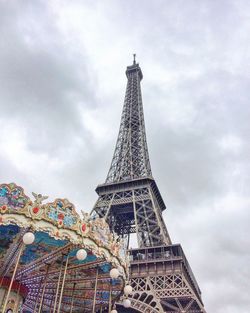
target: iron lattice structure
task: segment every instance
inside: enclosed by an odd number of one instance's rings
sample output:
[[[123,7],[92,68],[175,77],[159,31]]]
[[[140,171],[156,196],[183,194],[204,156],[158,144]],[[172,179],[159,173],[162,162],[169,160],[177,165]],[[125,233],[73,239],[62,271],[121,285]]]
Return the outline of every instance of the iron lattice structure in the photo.
[[[130,250],[130,282],[134,289],[134,293],[131,297],[132,307],[129,311],[149,313],[163,312],[174,313],[179,312],[200,313],[205,311],[201,298],[201,292],[182,249],[180,245],[173,245],[161,214],[166,208],[156,183],[152,176],[147,144],[140,83],[143,77],[141,69],[134,59],[133,65],[127,67],[126,74],[128,80],[119,133],[111,165],[105,183],[96,188],[99,197],[92,211],[92,216],[96,215],[105,218],[113,231],[129,241],[130,234],[136,233],[139,248]],[[118,312],[128,312],[120,307]]]
[[[115,150],[110,169],[105,183],[110,183],[136,179],[146,177],[150,177],[152,176],[147,145],[144,121],[142,101],[140,82],[143,76],[140,67],[135,64],[127,68],[126,74],[128,79],[124,104],[121,121],[120,128]]]

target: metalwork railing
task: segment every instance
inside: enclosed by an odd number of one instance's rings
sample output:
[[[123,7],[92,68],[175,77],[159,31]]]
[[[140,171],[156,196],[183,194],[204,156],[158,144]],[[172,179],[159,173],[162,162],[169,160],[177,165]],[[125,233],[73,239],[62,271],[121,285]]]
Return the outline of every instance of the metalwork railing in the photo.
[[[182,248],[180,244],[175,244],[177,245],[162,246],[156,247],[148,247],[137,249],[131,249],[127,252],[129,252],[129,259],[131,264],[136,263],[143,263],[152,261],[156,262],[180,260],[186,270],[187,274],[191,280],[198,294],[200,294],[200,289],[194,275],[188,262],[186,258]]]

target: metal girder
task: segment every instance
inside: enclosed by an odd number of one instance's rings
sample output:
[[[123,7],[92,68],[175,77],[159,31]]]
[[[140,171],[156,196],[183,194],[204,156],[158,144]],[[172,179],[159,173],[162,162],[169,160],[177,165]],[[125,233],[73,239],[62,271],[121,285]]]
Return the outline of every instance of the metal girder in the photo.
[[[137,235],[139,247],[155,246],[165,244],[170,244],[171,242],[170,238],[163,220],[159,204],[150,183],[149,182],[140,188],[137,187],[137,180],[134,180],[134,187],[130,185],[130,189],[118,190],[119,191],[114,190],[111,194],[112,185],[106,194],[100,195],[98,200],[95,205],[91,215],[96,214],[101,217],[105,217],[107,221],[113,230],[120,235],[122,235],[135,232]]]
[[[171,313],[205,313],[203,306],[192,290],[192,287],[188,284],[183,275],[168,274],[168,275],[148,277],[143,277],[131,278],[130,283],[133,287],[134,293],[130,297],[133,309],[135,309],[140,312],[144,312],[153,313],[157,312],[162,313],[166,312]]]
[[[134,179],[144,177],[148,177],[152,176],[146,139],[144,120],[140,82],[142,78],[142,73],[138,64],[134,64],[133,66],[129,67],[126,72],[128,79],[124,104],[119,132],[115,150],[106,182],[115,182]]]

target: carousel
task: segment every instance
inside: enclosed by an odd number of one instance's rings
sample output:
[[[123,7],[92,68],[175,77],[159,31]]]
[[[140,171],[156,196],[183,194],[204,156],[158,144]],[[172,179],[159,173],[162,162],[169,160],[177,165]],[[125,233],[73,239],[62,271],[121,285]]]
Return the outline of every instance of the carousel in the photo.
[[[128,284],[128,260],[126,256],[126,248],[116,235],[112,233],[104,219],[97,218],[93,219],[85,212],[81,218],[72,203],[65,199],[57,199],[52,202],[43,203],[48,197],[33,193],[34,198],[33,202],[25,193],[23,189],[15,184],[0,184],[0,313],[15,313],[19,312],[28,313],[35,312],[58,313],[107,312],[118,313],[115,307],[116,302],[123,303],[124,307],[129,307],[131,303],[127,296],[132,292],[132,288]]]

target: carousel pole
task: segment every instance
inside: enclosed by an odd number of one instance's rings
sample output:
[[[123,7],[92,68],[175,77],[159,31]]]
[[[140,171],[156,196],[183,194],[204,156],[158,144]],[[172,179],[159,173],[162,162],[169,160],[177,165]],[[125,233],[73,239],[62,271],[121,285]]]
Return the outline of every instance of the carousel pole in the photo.
[[[96,273],[95,286],[94,293],[93,306],[92,313],[95,313],[95,308],[96,296],[97,290],[98,276],[98,265],[97,267]]]
[[[12,275],[10,283],[6,297],[4,303],[2,310],[2,312],[5,312],[6,310],[6,306],[7,306],[11,290],[14,280],[18,266],[23,250],[25,245],[29,245],[33,243],[35,239],[35,235],[32,232],[28,231],[23,236],[23,242],[21,243],[19,252],[17,256],[16,263]]]
[[[57,286],[56,291],[54,303],[53,312],[54,313],[56,312],[57,301],[58,295],[60,284],[62,271],[63,265],[63,261],[64,255],[62,255],[62,259],[61,264],[59,275]]]
[[[17,257],[16,262],[12,276],[10,284],[8,290],[5,300],[3,307],[2,312],[5,312],[11,290],[13,283],[14,279],[18,266],[21,255],[23,250],[24,244],[22,243]]]
[[[13,312],[16,313],[18,312],[18,302],[15,303],[17,304],[15,304]],[[19,284],[17,292],[17,296],[19,296],[20,288],[21,288],[21,284],[19,281]],[[18,300],[18,297],[17,298]]]
[[[2,286],[2,284],[4,280],[5,276],[4,275],[1,277],[0,286],[1,288]],[[15,250],[14,255],[18,250],[18,245]],[[9,267],[12,263],[13,261],[12,259],[12,262],[11,261],[8,265]],[[5,273],[4,271],[3,274]]]
[[[111,311],[112,297],[112,277],[110,280],[110,288],[109,297],[109,301],[108,312],[110,313]]]
[[[62,299],[64,288],[65,281],[66,277],[67,270],[69,257],[69,252],[66,259],[66,263],[65,265],[63,278],[61,290],[59,301],[57,313],[60,313],[60,311]]]
[[[76,283],[74,283],[73,288],[71,299],[70,313],[74,312],[73,311],[73,306],[74,298],[74,294]]]
[[[112,313],[111,312],[112,306],[112,283],[113,279],[117,279],[118,278],[120,274],[118,269],[116,268],[112,268],[110,271],[110,278],[111,276],[110,282],[110,286],[109,301],[109,305],[108,312]]]
[[[16,273],[19,263],[21,255],[23,251],[23,249],[25,245],[29,245],[33,243],[35,239],[35,237],[33,233],[29,231],[23,235],[22,242],[20,246],[20,249],[17,257],[16,262],[12,276],[10,284],[8,290],[5,300],[2,310],[2,312],[5,312],[6,310],[6,308],[13,283]]]
[[[4,278],[4,274],[1,278],[0,285],[1,288],[2,286],[2,285]]]
[[[42,308],[43,304],[44,297],[47,281],[49,268],[50,266],[50,264],[47,264],[46,275],[45,273],[44,283],[43,287],[42,294],[40,301],[40,305],[39,308],[38,313],[41,313]]]

